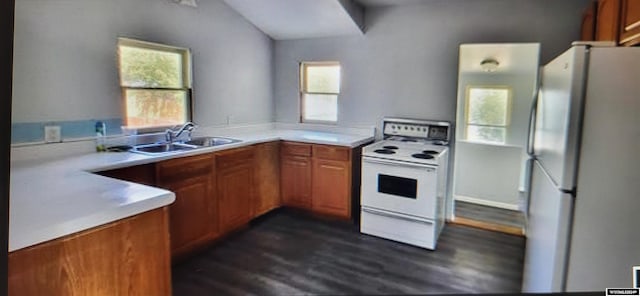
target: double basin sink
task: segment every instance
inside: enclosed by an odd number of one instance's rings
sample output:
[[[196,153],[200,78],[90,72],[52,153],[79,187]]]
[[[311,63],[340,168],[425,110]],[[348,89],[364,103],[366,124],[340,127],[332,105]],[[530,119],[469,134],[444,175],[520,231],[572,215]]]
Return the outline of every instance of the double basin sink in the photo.
[[[187,141],[174,142],[170,143],[162,143],[148,144],[135,146],[129,151],[142,154],[153,155],[170,152],[187,151],[197,149],[218,146],[239,142],[242,140],[222,137],[197,137]]]

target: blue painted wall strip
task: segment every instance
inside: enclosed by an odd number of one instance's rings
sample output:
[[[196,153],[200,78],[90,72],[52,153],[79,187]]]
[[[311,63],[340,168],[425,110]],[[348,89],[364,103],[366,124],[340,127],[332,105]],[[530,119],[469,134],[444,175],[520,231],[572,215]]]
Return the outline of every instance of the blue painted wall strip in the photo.
[[[121,134],[122,119],[118,118],[114,118],[110,119],[88,120],[49,122],[37,122],[15,123],[12,124],[12,131],[11,138],[12,144],[34,142],[40,142],[44,141],[44,126],[49,125],[59,125],[61,128],[61,136],[63,140],[68,139],[90,137],[95,136],[95,122],[100,121],[105,122],[107,129],[107,135],[117,135]]]

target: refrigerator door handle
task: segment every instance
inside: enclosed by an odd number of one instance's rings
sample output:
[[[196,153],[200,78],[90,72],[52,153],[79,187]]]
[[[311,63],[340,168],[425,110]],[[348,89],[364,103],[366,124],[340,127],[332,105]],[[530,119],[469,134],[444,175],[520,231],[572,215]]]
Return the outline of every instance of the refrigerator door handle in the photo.
[[[530,108],[528,126],[528,132],[526,146],[526,153],[531,157],[535,157],[534,144],[535,131],[536,125],[537,109],[539,94],[541,86],[536,80],[536,87],[534,90],[532,103]],[[537,81],[541,81],[539,76]],[[541,68],[538,72],[541,73]]]

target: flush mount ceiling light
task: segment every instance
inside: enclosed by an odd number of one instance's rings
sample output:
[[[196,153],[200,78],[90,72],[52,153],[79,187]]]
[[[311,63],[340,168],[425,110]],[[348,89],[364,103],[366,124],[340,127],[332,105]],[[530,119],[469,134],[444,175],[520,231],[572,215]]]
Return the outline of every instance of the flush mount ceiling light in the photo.
[[[198,7],[197,6],[196,0],[173,0],[174,2],[179,4],[182,5],[194,7]]]
[[[486,72],[492,72],[496,71],[499,65],[499,63],[496,59],[492,58],[488,58],[483,60],[482,60],[480,64],[481,68]]]

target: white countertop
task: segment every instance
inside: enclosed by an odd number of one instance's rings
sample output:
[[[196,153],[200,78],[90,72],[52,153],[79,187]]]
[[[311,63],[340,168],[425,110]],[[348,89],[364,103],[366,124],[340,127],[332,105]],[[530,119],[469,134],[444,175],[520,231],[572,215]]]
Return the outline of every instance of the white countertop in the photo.
[[[355,147],[373,140],[373,136],[299,130],[272,129],[263,131],[224,136],[243,140],[240,142],[221,146],[198,149],[189,151],[150,156],[128,152],[86,153],[82,155],[44,161],[40,160],[13,161],[11,170],[9,241],[9,252],[13,251],[128,217],[170,204],[175,200],[175,194],[170,191],[106,177],[91,173],[112,169],[156,162],[172,158],[194,155],[244,146],[264,142],[282,140]]]

